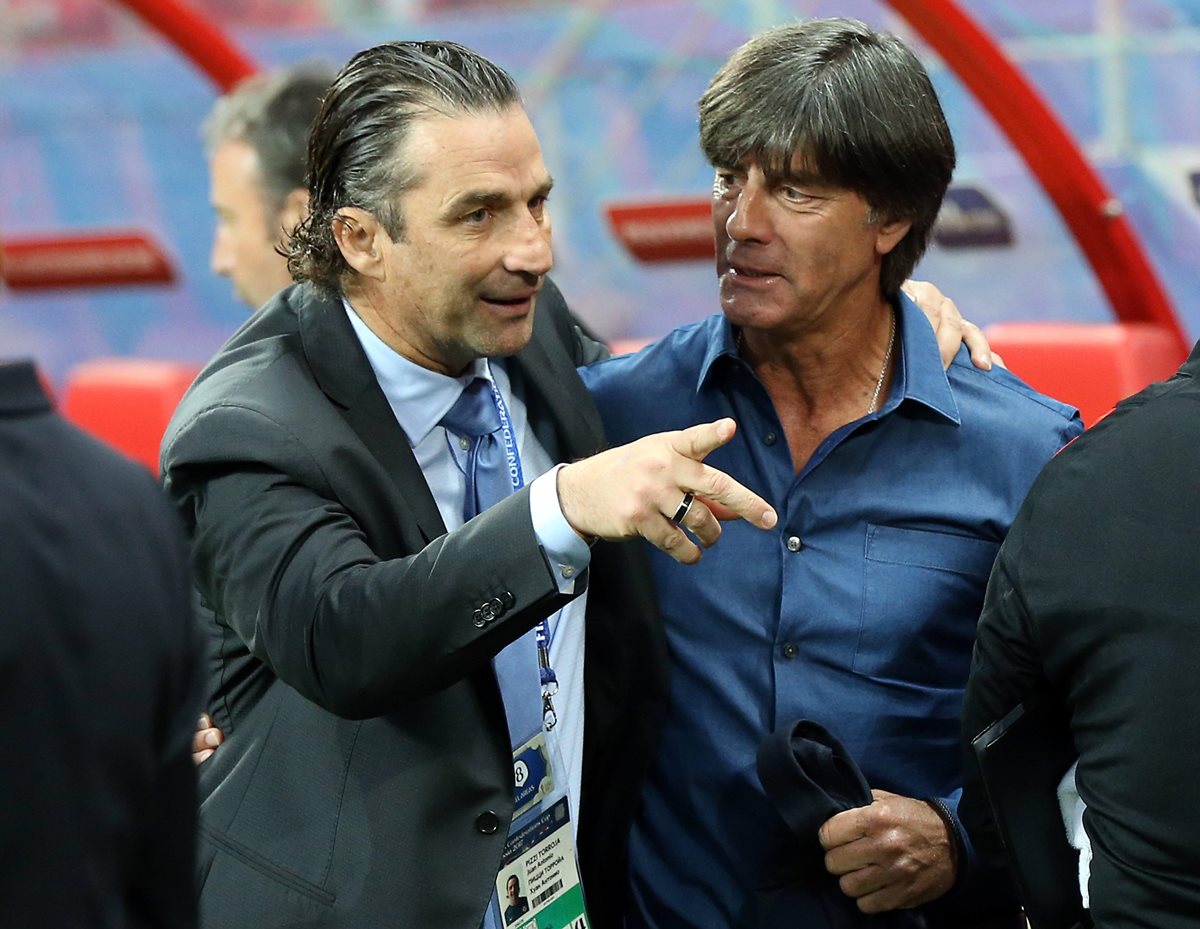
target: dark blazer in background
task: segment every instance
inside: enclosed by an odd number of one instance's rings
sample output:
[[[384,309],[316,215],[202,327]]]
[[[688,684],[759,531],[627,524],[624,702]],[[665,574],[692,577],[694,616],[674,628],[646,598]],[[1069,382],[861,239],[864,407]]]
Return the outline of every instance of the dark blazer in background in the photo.
[[[1195,927],[1200,924],[1200,807],[1195,794],[1200,761],[1200,380],[1200,345],[1174,377],[1127,400],[1053,460],[1035,483],[1002,547],[989,584],[965,700],[963,733],[970,739],[1018,705],[1034,706],[1078,753],[1077,787],[1088,808],[1083,821],[1092,843],[1091,916],[1099,929]],[[998,860],[1003,853],[995,834],[977,769],[972,761],[959,812],[981,854]]]
[[[511,746],[491,657],[564,603],[533,532],[525,490],[490,509],[459,531],[447,534],[421,471],[340,305],[298,285],[282,292],[240,330],[205,369],[177,411],[164,443],[166,485],[193,532],[195,567],[210,650],[210,707],[228,740],[202,768],[201,916],[208,927],[324,926],[477,929],[495,882],[513,802]],[[625,891],[625,844],[640,775],[665,697],[665,645],[647,568],[636,545],[595,545],[588,578],[586,714],[579,849],[589,907],[597,926],[613,926]],[[529,423],[554,460],[573,460],[603,445],[598,415],[574,368],[604,351],[576,329],[558,292],[548,283],[539,299],[532,342],[507,364],[513,386],[527,405]],[[478,606],[510,593],[512,604],[495,622],[475,626]]]
[[[199,706],[199,666],[190,614],[186,545],[178,521],[149,474],[56,416],[31,364],[0,364],[0,728],[9,751],[0,775],[0,927],[35,927],[186,927],[195,925],[194,878],[197,779],[189,753]]]

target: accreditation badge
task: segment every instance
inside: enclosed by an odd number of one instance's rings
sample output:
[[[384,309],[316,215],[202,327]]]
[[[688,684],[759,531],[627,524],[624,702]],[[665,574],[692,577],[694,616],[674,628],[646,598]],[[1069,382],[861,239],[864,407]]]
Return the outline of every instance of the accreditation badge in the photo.
[[[541,729],[513,751],[515,813],[503,851],[492,904],[498,924],[505,929],[590,929],[579,877],[565,776],[556,777],[556,772],[566,772],[555,742]]]
[[[511,832],[504,847],[496,884],[502,925],[507,929],[589,929],[590,922],[587,916],[577,868],[568,800],[564,795]]]
[[[526,812],[552,795],[555,788],[553,772],[544,731],[540,731],[513,752],[513,759],[515,794],[514,792],[514,823]]]

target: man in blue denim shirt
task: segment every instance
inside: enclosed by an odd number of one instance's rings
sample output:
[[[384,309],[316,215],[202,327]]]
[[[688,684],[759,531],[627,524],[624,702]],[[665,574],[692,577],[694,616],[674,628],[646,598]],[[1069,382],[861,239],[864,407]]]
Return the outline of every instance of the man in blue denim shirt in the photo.
[[[775,533],[729,523],[722,543],[689,572],[662,553],[652,552],[673,660],[671,706],[632,838],[629,929],[695,927],[890,925],[983,925],[997,878],[973,873],[974,855],[955,814],[960,784],[959,711],[986,579],[999,544],[1041,465],[1083,428],[1072,409],[1039,395],[1003,370],[976,370],[963,350],[944,371],[934,336],[900,286],[923,251],[955,163],[951,136],[926,72],[903,42],[848,20],[824,20],[778,28],[745,44],[720,71],[699,103],[702,146],[714,167],[713,208],[721,314],[677,331],[642,353],[593,366],[585,374],[613,443],[731,415],[740,432],[708,461],[763,494],[781,515]],[[791,837],[755,775],[755,751],[767,734],[803,716],[821,723],[843,742],[874,789],[874,804],[834,815],[818,831],[829,882],[824,890],[777,874]],[[858,914],[910,909],[946,896],[941,907],[876,924]],[[945,915],[957,900],[973,915]]]

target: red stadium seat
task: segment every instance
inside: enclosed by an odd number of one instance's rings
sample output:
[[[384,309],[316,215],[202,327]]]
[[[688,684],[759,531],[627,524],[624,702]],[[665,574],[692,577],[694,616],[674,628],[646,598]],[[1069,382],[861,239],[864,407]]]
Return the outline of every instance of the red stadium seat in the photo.
[[[1030,322],[1026,323],[1000,323],[989,326],[985,332],[993,349],[1001,354],[1009,369],[1039,391],[1078,408],[1086,425],[1091,426],[1121,400],[1153,382],[1170,377],[1184,360],[1171,334],[1161,327],[1145,323],[1121,323],[1099,324],[1063,322]]]
[[[627,338],[614,340],[609,343],[609,347],[611,352],[614,356],[635,353],[655,340],[655,338],[649,337],[638,337],[636,338]]]
[[[189,363],[128,358],[110,358],[88,361],[72,369],[65,381],[61,405],[62,413],[74,423],[145,466],[157,475],[159,446],[170,417],[182,396],[199,371],[201,366]]]

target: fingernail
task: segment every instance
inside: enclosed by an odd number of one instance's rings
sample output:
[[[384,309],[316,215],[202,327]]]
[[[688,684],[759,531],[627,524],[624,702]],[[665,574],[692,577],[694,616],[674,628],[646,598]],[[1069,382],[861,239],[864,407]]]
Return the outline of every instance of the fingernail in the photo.
[[[764,528],[769,529],[775,526],[777,522],[777,513],[772,509],[768,509],[764,514],[762,518],[762,524]]]
[[[207,714],[201,714],[198,719],[198,723],[201,728],[211,728],[211,723]]]
[[[217,732],[214,731],[206,733],[204,740],[205,744],[210,746],[215,747],[221,744],[221,735]]]
[[[200,753],[197,757],[197,763],[204,762],[214,754],[214,749],[209,749]]]

